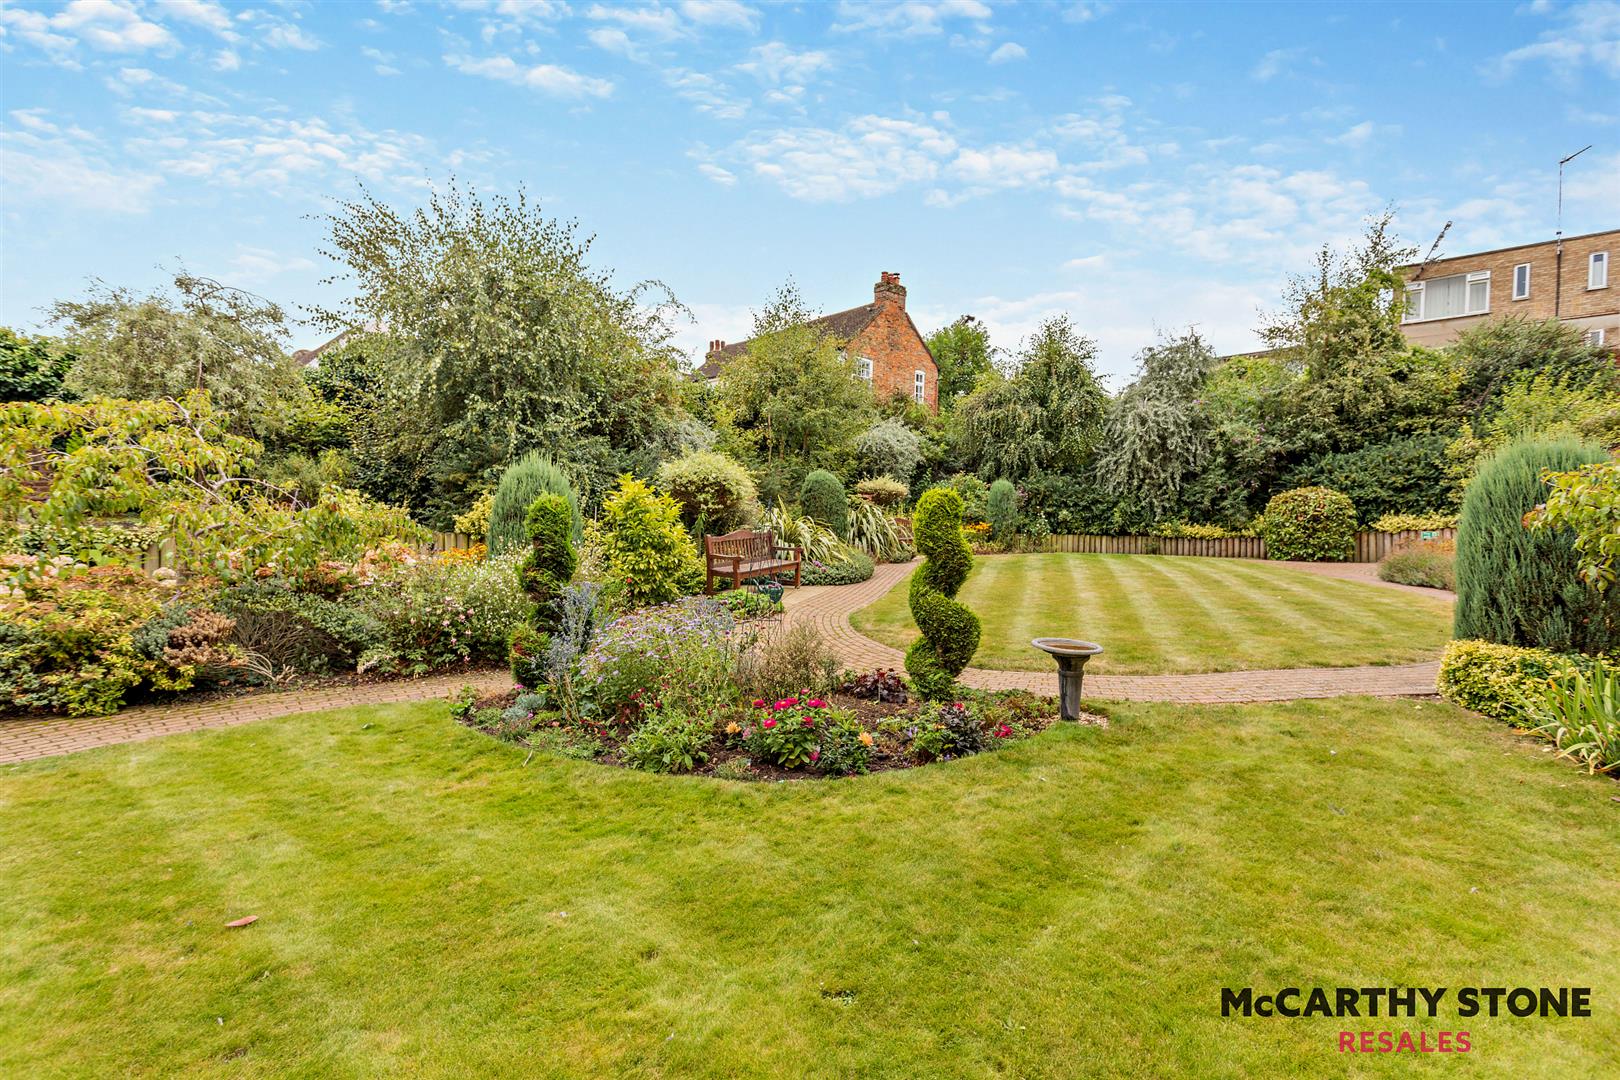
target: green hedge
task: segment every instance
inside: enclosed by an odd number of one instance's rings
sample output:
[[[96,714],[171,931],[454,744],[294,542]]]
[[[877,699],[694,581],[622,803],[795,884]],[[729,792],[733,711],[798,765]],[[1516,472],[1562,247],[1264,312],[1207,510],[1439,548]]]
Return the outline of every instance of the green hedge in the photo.
[[[1518,647],[1477,640],[1456,640],[1449,644],[1441,661],[1438,680],[1439,693],[1453,703],[1486,716],[1522,727],[1534,725],[1531,702],[1537,699],[1552,679],[1590,668],[1591,659],[1581,656],[1557,653],[1543,649]]]
[[[1353,556],[1357,518],[1354,505],[1348,497],[1337,491],[1320,487],[1308,487],[1282,492],[1272,497],[1265,510],[1261,530],[1268,558],[1279,560],[1322,561],[1345,561]]]
[[[1446,471],[1448,435],[1412,437],[1364,447],[1354,451],[1324,455],[1289,472],[1282,480],[1288,487],[1326,487],[1343,493],[1351,499],[1363,523],[1372,522],[1385,515],[1427,513],[1447,507],[1451,500],[1451,480]]]

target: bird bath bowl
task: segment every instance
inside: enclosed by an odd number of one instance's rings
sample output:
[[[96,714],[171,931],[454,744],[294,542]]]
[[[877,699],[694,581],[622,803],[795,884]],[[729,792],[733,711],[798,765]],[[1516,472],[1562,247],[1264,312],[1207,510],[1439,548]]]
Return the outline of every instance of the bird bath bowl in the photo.
[[[1090,658],[1103,652],[1103,648],[1095,643],[1069,638],[1044,637],[1033,639],[1033,646],[1053,656],[1058,666],[1060,696],[1060,713],[1062,720],[1076,723],[1079,719],[1084,666]]]

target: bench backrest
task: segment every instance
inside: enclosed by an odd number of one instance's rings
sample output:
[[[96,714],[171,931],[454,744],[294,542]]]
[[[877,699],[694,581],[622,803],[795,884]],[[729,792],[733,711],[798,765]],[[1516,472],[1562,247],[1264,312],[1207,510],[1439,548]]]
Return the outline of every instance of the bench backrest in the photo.
[[[748,530],[737,530],[720,536],[705,536],[705,551],[708,556],[740,557],[750,560],[770,559],[776,550],[772,531],[759,532]]]

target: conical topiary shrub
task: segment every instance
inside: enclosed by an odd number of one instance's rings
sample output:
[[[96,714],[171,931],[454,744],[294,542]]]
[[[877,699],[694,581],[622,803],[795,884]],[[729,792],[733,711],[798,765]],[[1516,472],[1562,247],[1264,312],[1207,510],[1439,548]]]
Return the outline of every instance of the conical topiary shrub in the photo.
[[[967,666],[978,647],[981,634],[980,620],[969,608],[954,599],[972,566],[973,554],[962,532],[962,498],[954,489],[938,488],[926,492],[918,501],[913,520],[916,547],[927,561],[912,575],[909,596],[911,614],[922,635],[905,654],[905,666],[919,694],[932,700],[947,697],[954,691],[956,677]]]
[[[1468,486],[1459,522],[1455,566],[1457,595],[1453,636],[1556,651],[1593,653],[1620,648],[1620,592],[1601,593],[1578,578],[1576,556],[1568,533],[1531,531],[1523,524],[1523,516],[1546,498],[1543,471],[1568,471],[1607,458],[1601,448],[1572,439],[1513,443],[1486,461]]]
[[[572,540],[577,546],[583,537],[583,524],[578,497],[564,472],[547,456],[534,450],[508,466],[499,481],[491,508],[487,539],[488,553],[493,556],[523,547],[528,543],[525,527],[526,516],[531,505],[542,494],[557,494],[569,503]]]

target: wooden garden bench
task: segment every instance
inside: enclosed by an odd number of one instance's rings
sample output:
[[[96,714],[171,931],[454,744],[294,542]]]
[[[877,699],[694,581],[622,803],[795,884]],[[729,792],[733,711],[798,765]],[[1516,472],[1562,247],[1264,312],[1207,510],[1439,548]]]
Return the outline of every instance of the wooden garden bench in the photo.
[[[737,530],[720,536],[706,536],[704,541],[706,577],[705,592],[713,594],[715,581],[729,579],[733,588],[740,588],[746,579],[792,571],[794,575],[793,586],[798,587],[801,581],[802,550],[798,547],[782,547],[777,544],[771,531]]]

